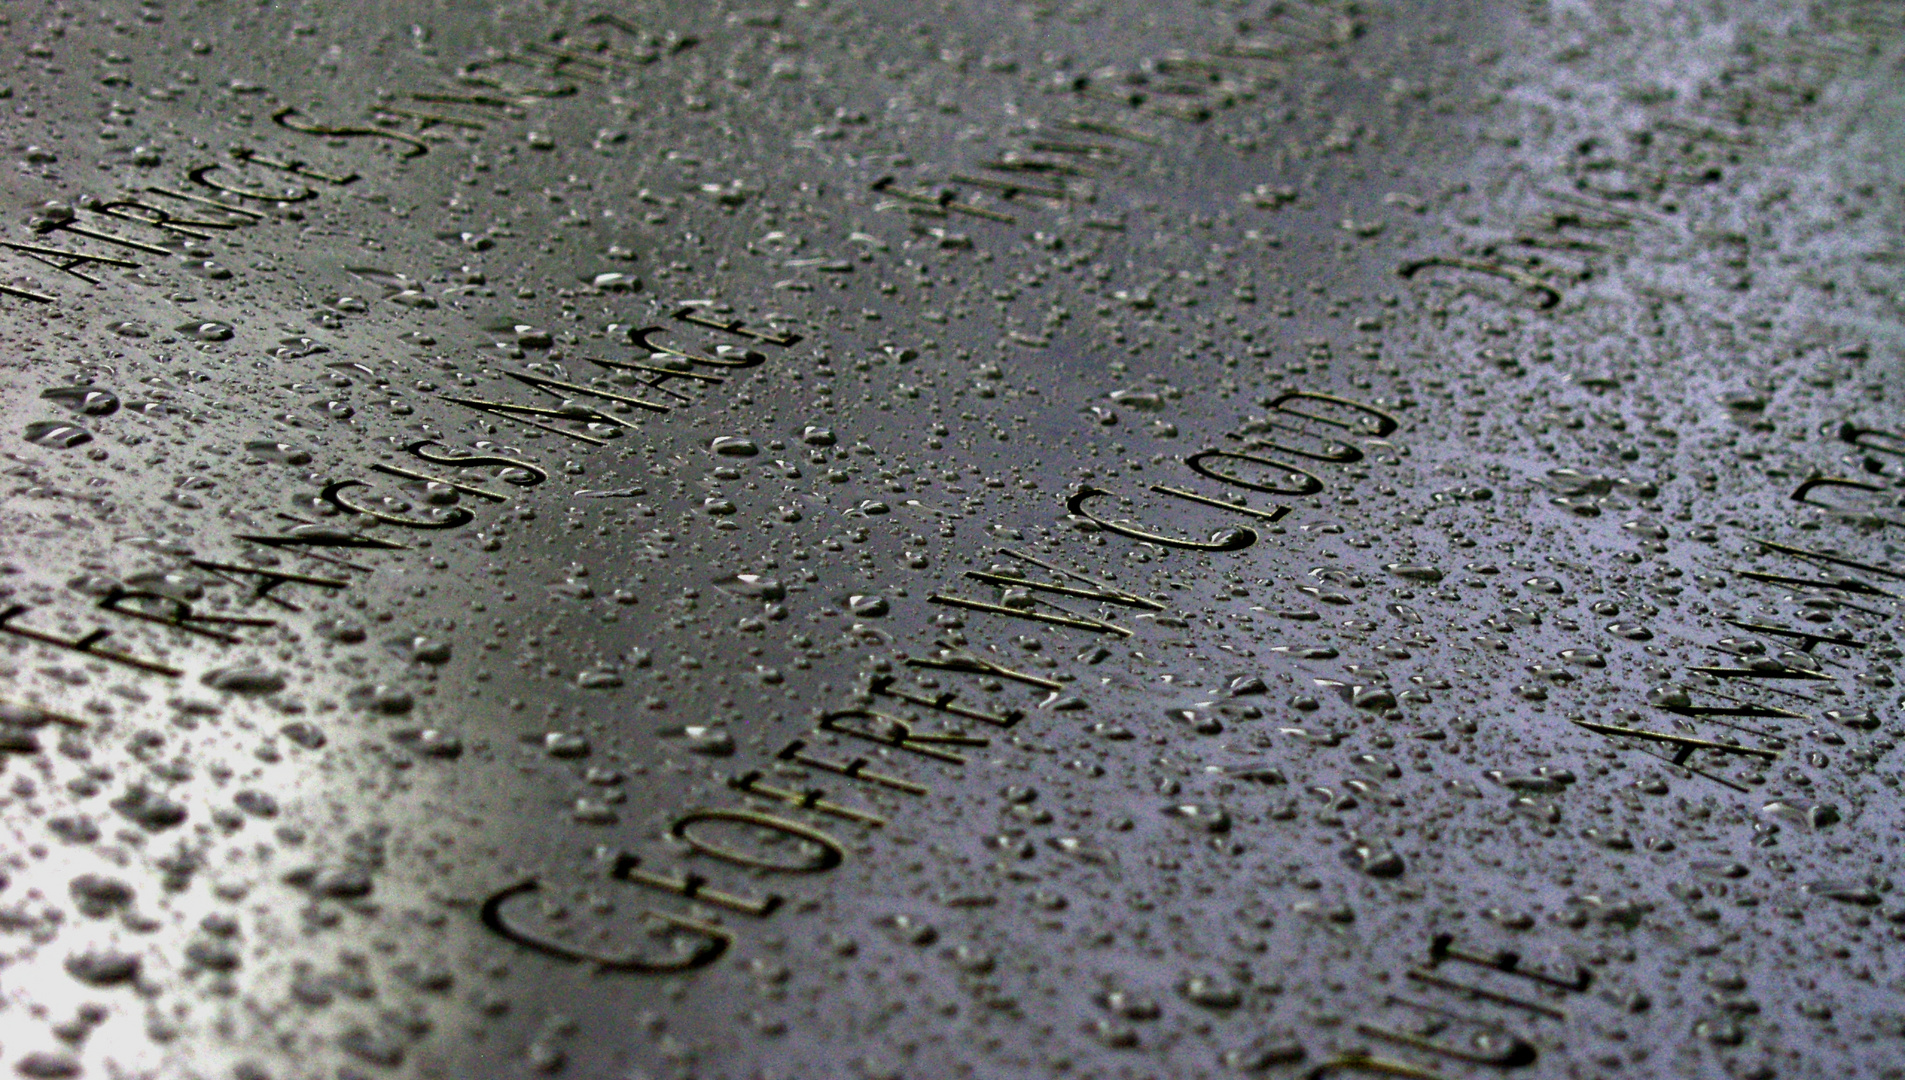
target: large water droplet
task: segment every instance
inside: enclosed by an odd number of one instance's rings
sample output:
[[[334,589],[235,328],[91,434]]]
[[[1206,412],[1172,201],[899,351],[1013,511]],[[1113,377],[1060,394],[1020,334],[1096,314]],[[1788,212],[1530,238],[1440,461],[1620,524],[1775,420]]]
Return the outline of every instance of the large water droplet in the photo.
[[[280,692],[287,684],[286,677],[281,673],[256,665],[243,665],[213,669],[206,673],[201,680],[205,685],[224,691],[249,696],[258,696]]]
[[[309,453],[290,444],[264,440],[245,443],[245,450],[258,460],[277,464],[300,465],[309,463],[312,459]]]
[[[91,433],[75,425],[60,421],[45,421],[28,424],[24,433],[26,440],[37,445],[58,449],[70,449],[92,441]]]
[[[177,331],[202,342],[215,342],[228,340],[234,335],[234,327],[228,323],[216,321],[189,321],[176,327]]]
[[[737,596],[769,602],[775,602],[786,598],[785,585],[777,579],[753,573],[741,573],[714,580],[713,584],[718,588]]]
[[[75,385],[52,387],[42,392],[41,399],[53,401],[74,412],[90,416],[106,416],[118,411],[120,404],[118,397],[111,391],[94,386]]]

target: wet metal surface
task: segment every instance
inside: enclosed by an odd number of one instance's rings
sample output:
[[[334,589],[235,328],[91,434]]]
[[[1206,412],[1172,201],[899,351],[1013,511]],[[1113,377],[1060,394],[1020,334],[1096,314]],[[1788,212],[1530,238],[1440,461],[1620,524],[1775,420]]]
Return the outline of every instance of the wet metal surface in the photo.
[[[287,3],[22,1],[1,7],[0,393],[0,1067],[28,1077],[1730,1077],[1893,1076],[1905,1071],[1896,625],[1905,584],[1899,248],[1905,16],[1888,4],[849,4]]]

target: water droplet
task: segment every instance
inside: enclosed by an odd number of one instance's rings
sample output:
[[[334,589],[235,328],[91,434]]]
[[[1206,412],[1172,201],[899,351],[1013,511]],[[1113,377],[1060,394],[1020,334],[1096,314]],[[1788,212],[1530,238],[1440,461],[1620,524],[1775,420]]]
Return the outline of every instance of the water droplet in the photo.
[[[1226,810],[1219,806],[1204,804],[1178,804],[1165,807],[1163,812],[1191,823],[1212,834],[1221,834],[1229,831],[1233,820]]]
[[[135,979],[140,970],[141,959],[137,954],[107,950],[79,953],[68,957],[64,964],[65,970],[77,980],[91,986],[102,987],[115,985]],[[79,1075],[76,1068],[73,1072],[48,1073],[42,1071],[36,1075]]]
[[[205,279],[218,281],[229,280],[233,276],[231,270],[209,258],[200,259],[181,258],[181,264],[189,273]],[[223,338],[218,338],[205,340],[223,340]]]
[[[178,825],[187,818],[187,808],[179,803],[152,791],[142,784],[134,784],[110,804],[113,809],[148,831],[156,831]]]
[[[714,757],[732,756],[736,745],[732,734],[724,727],[708,725],[691,725],[666,729],[660,732],[662,736],[683,739],[691,752]]]
[[[189,321],[176,327],[176,331],[201,342],[216,342],[228,340],[233,337],[234,328],[231,324],[217,321]]]
[[[244,449],[258,460],[275,464],[298,465],[308,464],[313,457],[306,451],[288,444],[266,440],[247,442]]]
[[[280,729],[280,734],[296,745],[307,750],[317,750],[327,745],[328,740],[324,732],[315,725],[305,721],[295,721],[284,725]]]
[[[1189,977],[1180,987],[1181,994],[1193,1004],[1212,1009],[1229,1009],[1237,1007],[1242,1001],[1242,990],[1233,982],[1220,976],[1200,974]]]
[[[1265,1072],[1275,1066],[1300,1063],[1307,1057],[1307,1050],[1291,1036],[1260,1036],[1247,1045],[1225,1051],[1221,1059],[1227,1067],[1245,1073]]]
[[[777,579],[753,573],[741,573],[714,580],[713,584],[724,591],[743,598],[756,599],[771,603],[783,600],[787,593],[783,583]]]
[[[422,755],[447,760],[461,756],[464,748],[461,739],[454,735],[434,728],[393,733],[393,739]]]
[[[548,732],[542,739],[545,752],[552,757],[570,759],[585,757],[590,753],[591,747],[587,738],[578,734],[558,732]]]
[[[206,673],[201,680],[205,685],[224,691],[249,696],[258,696],[276,693],[286,688],[287,680],[283,674],[257,665],[244,665],[214,669]]]
[[[58,201],[47,201],[34,209],[28,218],[29,226],[34,232],[44,233],[77,220],[77,212],[71,205]]]
[[[452,649],[450,642],[422,635],[397,637],[386,642],[386,646],[395,654],[411,662],[438,665],[446,663],[451,659]]]
[[[24,436],[27,441],[37,445],[58,449],[70,449],[92,441],[91,433],[80,427],[64,422],[45,421],[32,423],[25,428]]]
[[[1100,997],[1100,1004],[1109,1011],[1126,1019],[1135,1020],[1151,1020],[1161,1016],[1162,1010],[1158,1002],[1150,997],[1125,990],[1113,990]]]
[[[1810,894],[1858,906],[1876,906],[1882,901],[1877,892],[1862,882],[1842,880],[1822,880],[1805,885],[1805,891]]]
[[[589,689],[611,690],[624,686],[624,680],[616,670],[607,668],[593,668],[578,672],[576,680],[578,688]],[[621,593],[618,589],[618,600]]]
[[[109,915],[115,910],[129,906],[136,897],[133,888],[124,881],[91,873],[75,876],[69,883],[69,889],[81,914],[91,918],[101,918]]]
[[[1368,843],[1358,843],[1345,852],[1345,858],[1353,867],[1370,876],[1380,878],[1398,878],[1405,872],[1406,864],[1401,856],[1388,848]]]
[[[408,691],[382,684],[369,684],[355,687],[345,696],[353,706],[362,710],[387,715],[401,715],[409,713],[414,707],[414,698]]]
[[[759,454],[760,450],[756,442],[750,438],[735,436],[724,436],[713,439],[709,448],[717,455],[731,457],[751,457]]]
[[[1799,799],[1779,799],[1766,803],[1762,808],[1762,812],[1770,816],[1817,831],[1840,821],[1841,816],[1837,808],[1830,804],[1815,804]]]
[[[1197,734],[1208,735],[1221,734],[1225,729],[1220,719],[1206,710],[1199,708],[1175,708],[1165,710],[1165,718],[1184,725]]]

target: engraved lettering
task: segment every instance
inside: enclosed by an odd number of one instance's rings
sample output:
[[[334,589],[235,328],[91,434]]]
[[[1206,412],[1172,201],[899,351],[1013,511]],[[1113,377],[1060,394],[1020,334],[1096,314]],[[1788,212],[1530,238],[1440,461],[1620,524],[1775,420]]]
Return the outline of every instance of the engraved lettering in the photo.
[[[1430,967],[1448,963],[1459,963],[1480,967],[1572,993],[1585,992],[1592,984],[1593,974],[1587,967],[1576,964],[1574,974],[1564,977],[1522,967],[1520,954],[1511,950],[1503,950],[1490,953],[1478,953],[1456,946],[1452,933],[1437,933],[1430,940]]]
[[[1410,279],[1422,270],[1434,267],[1466,270],[1503,279],[1539,296],[1536,307],[1544,311],[1560,305],[1563,296],[1558,290],[1541,279],[1527,272],[1510,266],[1468,258],[1452,256],[1436,256],[1404,263],[1398,269],[1398,275]]]
[[[376,113],[380,116],[399,117],[418,121],[418,130],[426,131],[436,126],[441,125],[476,131],[487,131],[487,126],[480,122],[464,118],[388,105],[379,105],[374,107]]]
[[[1518,1068],[1534,1064],[1539,1055],[1533,1044],[1493,1022],[1463,1016],[1435,1006],[1394,995],[1386,995],[1386,1004],[1428,1013],[1444,1019],[1433,1027],[1443,1031],[1449,1022],[1470,1025],[1471,1031],[1466,1044],[1453,1044],[1411,1032],[1392,1029],[1365,1022],[1356,1023],[1355,1028],[1359,1033],[1465,1063],[1503,1068]]]
[[[258,581],[251,593],[253,600],[265,600],[294,612],[303,610],[299,605],[273,595],[274,590],[285,584],[299,584],[334,590],[348,587],[349,582],[264,568],[223,563],[194,558],[187,560],[191,565],[238,585],[238,577],[256,577]]]
[[[673,313],[673,318],[695,325],[782,347],[789,347],[802,340],[801,335],[790,332],[770,334],[748,329],[743,321],[737,320],[720,320],[701,315],[698,308],[691,306],[684,306]]]
[[[895,677],[884,675],[872,677],[869,683],[869,693],[892,698],[1004,729],[1009,729],[1024,718],[1022,710],[1010,709],[999,715],[957,704],[958,693],[948,691],[928,697],[897,687]]]
[[[1846,578],[1827,580],[1752,571],[1738,571],[1739,576],[1754,581],[1862,595],[1876,596],[1889,599],[1899,599],[1895,595],[1868,583]]]
[[[79,225],[77,216],[46,216],[33,219],[32,230],[42,235],[57,231],[159,256],[168,256],[175,254],[172,250],[145,242],[101,232]]]
[[[458,80],[470,85],[485,86],[516,98],[538,98],[547,99],[571,96],[578,92],[577,84],[559,82],[543,87],[530,86],[505,79],[486,71],[492,64],[511,63],[517,65],[535,67],[519,57],[503,56],[491,61],[477,61],[460,67],[457,72]]]
[[[1076,615],[1057,615],[961,597],[935,593],[928,596],[929,603],[1035,621],[1060,626],[1128,637],[1132,635],[1132,631],[1111,623]]]
[[[230,150],[231,155],[240,162],[272,169],[307,178],[320,180],[338,186],[345,186],[360,178],[357,173],[330,174],[314,170],[309,164],[297,159],[278,160],[265,157],[246,147],[235,147]]]
[[[40,303],[56,303],[56,298],[49,295],[9,285],[0,284],[0,295],[5,295]]]
[[[906,666],[978,674],[987,674],[1052,691],[1062,690],[1064,684],[1055,680],[1009,668],[964,648],[942,645],[940,654],[933,657],[905,657]]]
[[[1521,1009],[1554,1019],[1566,1019],[1564,1011],[1542,1003],[1527,1000],[1481,987],[1444,978],[1427,969],[1411,968],[1404,974],[1410,979],[1425,985],[1458,993],[1475,1000],[1482,1000]]]
[[[1290,507],[1280,506],[1270,511],[1264,511],[1233,503],[1177,488],[1161,485],[1151,485],[1150,490],[1155,493],[1164,494],[1209,506],[1251,516],[1273,523],[1290,513]]]
[[[1065,190],[1015,181],[1004,181],[955,173],[948,176],[949,182],[995,191],[1003,198],[1010,199],[1020,195],[1029,195],[1062,202],[1070,198]]]
[[[408,149],[399,155],[406,158],[421,156],[429,152],[429,145],[422,140],[402,133],[375,127],[341,127],[324,125],[306,120],[295,106],[281,106],[271,114],[273,122],[287,129],[316,136],[345,138],[366,137],[386,139],[404,144]]]
[[[299,203],[316,198],[318,193],[311,187],[300,185],[294,189],[279,192],[275,194],[255,189],[240,187],[209,179],[211,173],[222,168],[220,164],[215,163],[188,169],[187,176],[190,181],[212,190],[240,198],[282,205]],[[263,163],[262,159],[247,159]]]
[[[408,550],[407,546],[393,541],[366,536],[333,527],[301,522],[284,534],[237,534],[235,539],[268,547],[332,547],[389,550]]]
[[[513,926],[505,916],[505,905],[514,897],[536,893],[541,888],[537,879],[531,878],[494,892],[481,906],[480,919],[484,926],[503,938],[528,949],[563,959],[590,964],[604,971],[661,974],[679,973],[707,966],[725,954],[734,939],[731,933],[717,926],[646,908],[641,914],[662,924],[678,943],[683,934],[692,937],[696,942],[682,954],[671,957],[651,957],[635,949],[617,953],[592,951],[530,934]]]
[[[1817,489],[1843,488],[1858,491],[1881,493],[1889,490],[1883,486],[1843,477],[1815,476],[1802,482],[1790,495],[1791,500],[1837,513],[1849,513],[1864,514],[1869,512],[1821,501],[1810,494]],[[1887,520],[1887,524],[1896,524],[1886,519],[1878,520]]]
[[[374,471],[398,478],[419,482],[437,484],[494,503],[507,503],[510,497],[480,488],[394,466],[375,463],[369,467]]]
[[[1186,458],[1186,465],[1199,474],[1213,480],[1259,492],[1276,495],[1303,496],[1314,494],[1324,489],[1323,483],[1311,474],[1285,463],[1262,457],[1214,449],[1208,449]],[[1205,465],[1205,460],[1218,458],[1249,462],[1282,470],[1298,483],[1293,488],[1261,484],[1218,471]]]
[[[669,827],[670,834],[686,843],[697,852],[744,867],[784,873],[815,873],[828,871],[840,865],[845,857],[845,849],[827,834],[793,821],[756,811],[731,809],[696,810],[676,819]],[[783,863],[702,839],[693,832],[693,826],[707,822],[724,822],[767,829],[818,848],[800,863]]]
[[[864,758],[856,758],[846,762],[838,762],[816,757],[806,752],[807,743],[800,739],[794,739],[776,753],[777,760],[821,770],[855,780],[859,780],[916,796],[923,796],[930,793],[930,787],[867,768],[872,763]]]
[[[112,201],[88,203],[87,209],[99,214],[145,225],[202,241],[210,240],[210,234],[200,231],[201,227],[228,230],[236,227],[236,223],[203,221],[196,219],[181,219],[173,216],[170,211],[135,199],[121,199]]]
[[[893,176],[885,176],[875,181],[871,186],[872,191],[912,203],[925,209],[914,211],[941,217],[948,211],[960,213],[1012,225],[1017,220],[1012,215],[956,201],[956,195],[950,191],[943,191],[936,195],[929,192],[898,187]]]
[[[14,621],[31,609],[27,605],[15,604],[0,611],[0,632],[9,634],[58,648],[80,653],[147,672],[173,678],[181,676],[183,671],[172,666],[100,647],[100,643],[106,640],[112,633],[110,629],[97,628],[77,638],[70,639],[42,631],[16,625]]]
[[[651,334],[667,333],[667,328],[659,326],[646,327],[627,331],[627,340],[635,348],[678,358],[694,364],[720,368],[749,368],[761,365],[767,360],[765,354],[751,350],[744,351],[739,356],[725,357],[720,356],[710,357],[694,354],[669,346],[658,344],[651,340]],[[672,374],[687,374],[682,372],[668,372]]]
[[[1362,1054],[1343,1054],[1324,1062],[1306,1074],[1306,1080],[1324,1080],[1328,1077],[1343,1073],[1371,1073],[1379,1075],[1402,1077],[1412,1080],[1446,1080],[1442,1075],[1412,1063]]]
[[[245,626],[250,627],[266,627],[278,625],[274,619],[203,615],[196,613],[190,603],[154,592],[128,589],[114,584],[98,602],[98,607],[126,617],[161,624],[227,644],[239,644],[241,637],[215,627]]]
[[[617,880],[638,884],[675,894],[694,901],[721,907],[758,918],[769,916],[785,902],[781,895],[770,893],[756,900],[710,887],[707,878],[690,871],[673,877],[640,868],[640,858],[630,853],[620,853],[611,868],[611,876]]]
[[[1242,442],[1250,449],[1264,449],[1290,454],[1315,461],[1348,464],[1362,460],[1364,453],[1361,449],[1347,443],[1331,441],[1326,443],[1321,451],[1310,451],[1264,439],[1245,439],[1244,435],[1260,435],[1276,429],[1305,435],[1302,428],[1266,418],[1246,423],[1241,430],[1242,434],[1226,432],[1226,437]]]
[[[801,791],[778,787],[763,782],[764,774],[758,770],[752,770],[742,775],[728,779],[729,786],[746,794],[779,801],[875,828],[884,826],[887,820],[879,815],[851,808],[827,799],[826,792],[818,788],[811,788]]]
[[[967,759],[963,755],[938,748],[944,746],[976,748],[989,745],[989,740],[961,735],[923,735],[914,733],[912,726],[902,719],[870,709],[845,709],[823,714],[816,723],[821,730],[857,738],[913,753],[946,763],[964,765]],[[864,725],[844,722],[850,720],[864,721]]]
[[[20,253],[93,285],[101,284],[99,279],[79,271],[78,267],[94,264],[124,268],[137,268],[140,264],[127,260],[20,243],[0,241],[0,246]],[[41,295],[36,293],[20,293],[31,298]],[[52,297],[45,297],[49,302]]]
[[[626,404],[660,413],[669,412],[668,406],[638,398],[618,394],[597,388],[514,371],[506,373],[511,377],[530,386],[549,392],[557,390],[586,395]],[[629,426],[626,422],[610,417],[614,422]]]
[[[1689,764],[1692,754],[1699,751],[1709,751],[1761,760],[1776,760],[1781,756],[1778,752],[1700,739],[1664,732],[1618,727],[1579,720],[1570,720],[1577,726],[1616,739],[1624,738],[1664,744],[1673,748],[1671,756],[1662,759],[1742,793],[1749,791],[1746,787]],[[1640,750],[1652,757],[1661,756]]]
[[[1840,440],[1870,452],[1899,456],[1905,456],[1905,436],[1877,429],[1858,426],[1846,421],[1839,428],[1837,434]]]
[[[1800,642],[1800,651],[1808,653],[1818,644],[1830,644],[1851,648],[1863,649],[1868,644],[1846,635],[1828,635],[1772,625],[1728,618],[1722,621],[1744,630],[1780,637]]]
[[[410,94],[411,100],[427,103],[450,104],[461,104],[482,107],[505,109],[511,107],[513,103],[505,99],[486,95],[452,94],[428,92]]]
[[[1167,537],[1116,524],[1097,517],[1084,510],[1084,503],[1091,498],[1113,493],[1087,485],[1072,493],[1066,504],[1068,512],[1091,521],[1102,529],[1130,539],[1181,549],[1214,552],[1225,552],[1242,550],[1256,543],[1259,534],[1247,527],[1233,527],[1205,542],[1190,541],[1179,538]]]
[[[742,369],[756,367],[768,359],[763,353],[750,349],[731,355],[704,356],[653,341],[651,335],[667,332],[665,327],[629,328],[611,325],[610,332],[622,332],[632,347],[655,356],[674,359],[688,366],[660,366],[656,364],[587,357],[590,362],[610,369],[640,372],[644,375],[636,383],[656,390],[684,403],[693,400],[686,395],[668,388],[663,384],[676,379],[684,379],[704,385],[725,383],[725,375],[712,375],[693,370],[696,365],[718,369]]]
[[[369,486],[364,481],[344,480],[330,483],[322,491],[320,497],[343,512],[366,516],[388,525],[417,529],[436,530],[458,528],[474,520],[474,514],[464,507],[449,507],[443,517],[433,520],[423,520],[398,516],[355,504],[345,499],[341,493],[348,488]]]
[[[1824,672],[1768,663],[1766,666],[1741,668],[1737,667],[1697,666],[1688,670],[1717,678],[1833,681],[1835,677]]]
[[[549,474],[536,464],[512,458],[494,455],[432,455],[427,448],[443,445],[433,440],[420,440],[405,446],[405,451],[431,464],[464,468],[481,467],[492,467],[521,471],[521,475],[505,473],[501,478],[504,482],[523,487],[533,487],[549,481]]]
[[[1029,555],[1000,547],[999,554],[1038,566],[1050,572],[1090,585],[1090,589],[1038,581],[1027,576],[1002,574],[988,571],[967,571],[966,577],[1003,587],[1016,587],[1152,611],[1163,611],[1166,607],[1157,601],[1121,590],[1113,586]]]
[[[33,728],[49,723],[55,723],[78,729],[83,729],[91,726],[88,721],[51,711],[40,706],[0,698],[0,716],[5,722]]]
[[[155,186],[148,186],[144,190],[149,193],[176,200],[189,202],[211,208],[225,215],[235,216],[241,220],[217,224],[205,222],[206,227],[232,228],[242,225],[255,225],[265,218],[261,213],[212,199]],[[182,224],[193,224],[189,221]]]
[[[1771,706],[1748,703],[1716,693],[1712,695],[1732,703],[1728,707],[1684,705],[1662,705],[1663,710],[1678,715],[1695,718],[1708,718],[1725,716],[1742,717],[1765,717],[1803,720],[1808,719],[1805,715]]]
[[[1765,550],[1787,555],[1804,560],[1849,568],[1899,580],[1905,580],[1905,572],[1881,566],[1859,562],[1841,557],[1784,544],[1755,538],[1752,542]]]
[[[442,400],[503,417],[512,421],[598,447],[608,445],[607,440],[566,429],[531,418],[538,417],[627,426],[626,422],[583,406],[569,405],[558,409],[445,395]]]
[[[677,370],[636,362],[614,361],[588,356],[589,362],[611,369],[642,372],[646,377],[635,380],[637,384],[656,390],[686,404],[694,400],[684,394],[667,388],[663,384],[672,379],[685,379],[704,384],[720,384],[726,381],[724,377],[708,375],[693,371]]]
[[[1266,407],[1293,416],[1379,438],[1391,434],[1400,427],[1400,421],[1388,413],[1369,405],[1346,398],[1312,391],[1295,390],[1286,392],[1271,400]],[[1364,419],[1361,423],[1333,419],[1313,413],[1288,408],[1287,403],[1292,401],[1311,401],[1344,407],[1361,414]]]

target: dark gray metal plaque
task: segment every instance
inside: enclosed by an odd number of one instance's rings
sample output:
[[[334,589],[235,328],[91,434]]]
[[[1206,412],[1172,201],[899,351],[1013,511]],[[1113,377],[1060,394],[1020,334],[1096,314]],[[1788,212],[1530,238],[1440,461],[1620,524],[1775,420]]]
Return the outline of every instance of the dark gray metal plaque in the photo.
[[[31,1078],[694,1077],[1878,1077],[1905,1073],[1898,607],[1905,592],[1900,220],[1905,12],[1889,3],[1226,3],[660,4],[17,0],[0,7],[0,130],[9,218],[0,231],[0,523],[0,1068]]]

